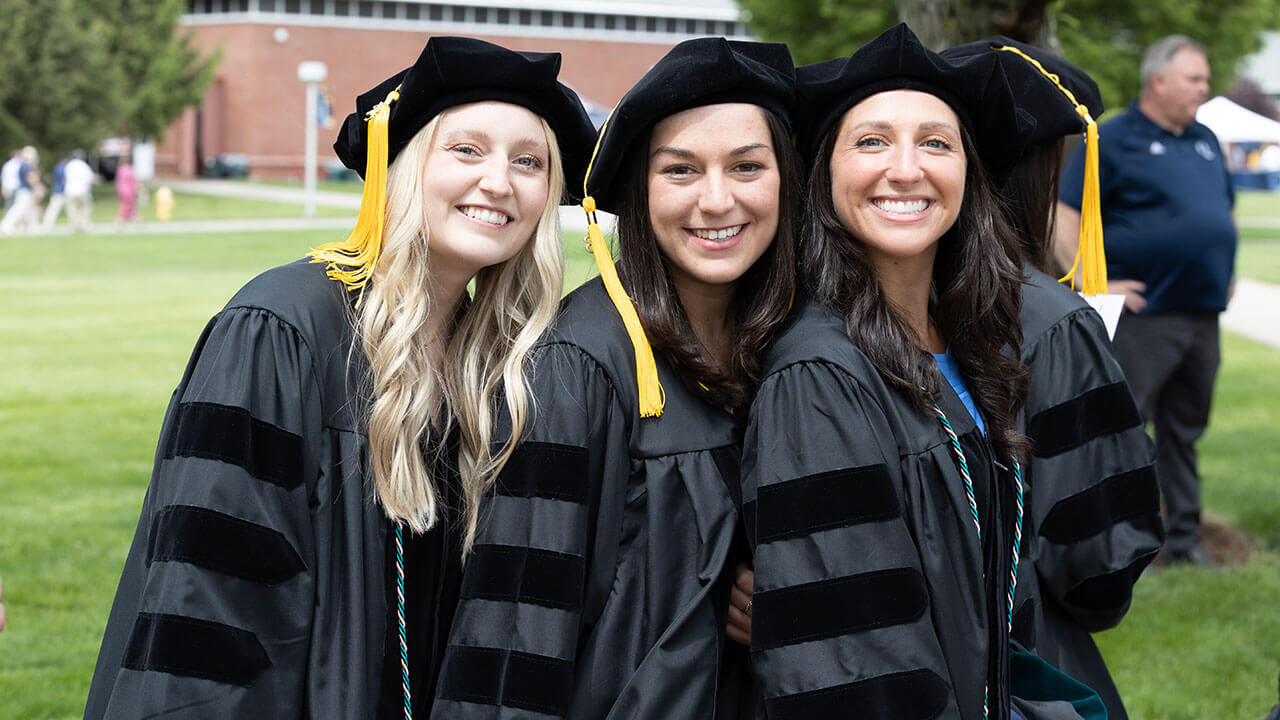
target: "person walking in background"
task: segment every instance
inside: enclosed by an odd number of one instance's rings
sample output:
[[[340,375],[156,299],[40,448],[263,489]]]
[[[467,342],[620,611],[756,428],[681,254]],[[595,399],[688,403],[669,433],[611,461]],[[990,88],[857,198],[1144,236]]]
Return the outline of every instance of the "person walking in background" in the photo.
[[[19,169],[22,162],[21,155],[21,150],[14,150],[10,158],[0,168],[0,191],[3,195],[4,209],[7,210],[12,203],[13,195],[19,185]]]
[[[1110,292],[1125,295],[1125,307],[1114,338],[1115,352],[1145,419],[1154,424],[1157,474],[1164,500],[1167,536],[1165,561],[1213,565],[1200,539],[1200,482],[1195,445],[1207,427],[1219,360],[1219,317],[1231,296],[1237,235],[1233,214],[1234,193],[1218,140],[1210,129],[1194,120],[1198,107],[1208,98],[1210,73],[1206,48],[1188,37],[1176,35],[1157,40],[1145,53],[1142,63],[1143,90],[1138,101],[1100,130],[1100,190]],[[1085,155],[1080,147],[1069,160],[1062,179],[1055,233],[1055,253],[1069,268],[1078,240]]]
[[[50,187],[50,199],[44,213],[41,228],[42,232],[47,232],[51,230],[65,203],[65,171],[68,160],[65,156],[55,164],[52,171],[52,181]]]
[[[117,223],[138,221],[137,200],[139,185],[133,166],[129,161],[125,160],[117,169],[115,177],[115,184],[116,192],[119,203],[119,208],[116,219]]]
[[[83,151],[77,150],[72,153],[65,166],[64,193],[68,219],[74,231],[81,232],[86,230],[90,222],[92,210],[92,188],[97,180],[96,173],[83,158]]]
[[[39,224],[39,201],[45,191],[38,174],[38,153],[34,147],[26,146],[20,152],[20,163],[18,171],[18,184],[13,193],[12,200],[0,223],[0,234],[11,234],[21,229],[33,229]]]

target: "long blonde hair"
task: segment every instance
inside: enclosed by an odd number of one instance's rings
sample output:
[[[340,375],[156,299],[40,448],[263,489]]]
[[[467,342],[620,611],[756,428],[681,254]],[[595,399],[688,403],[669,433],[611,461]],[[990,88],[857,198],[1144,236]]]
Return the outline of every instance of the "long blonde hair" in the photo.
[[[447,435],[456,412],[461,438],[460,470],[464,508],[464,556],[474,541],[480,501],[517,446],[534,410],[524,370],[532,347],[554,318],[563,283],[563,261],[557,213],[564,182],[558,143],[546,122],[539,117],[549,147],[549,196],[532,239],[509,261],[483,269],[475,276],[475,298],[456,324],[445,323],[446,337],[432,337],[426,323],[435,301],[430,294],[430,232],[425,220],[423,169],[432,147],[438,115],[417,133],[388,169],[385,221],[381,252],[359,310],[355,325],[369,366],[371,397],[366,418],[376,496],[390,519],[423,533],[440,519],[441,490],[434,479],[423,442],[434,418],[439,418]],[[503,395],[512,431],[499,448],[493,448],[499,408],[494,398]],[[443,372],[433,368],[431,350],[445,340]]]

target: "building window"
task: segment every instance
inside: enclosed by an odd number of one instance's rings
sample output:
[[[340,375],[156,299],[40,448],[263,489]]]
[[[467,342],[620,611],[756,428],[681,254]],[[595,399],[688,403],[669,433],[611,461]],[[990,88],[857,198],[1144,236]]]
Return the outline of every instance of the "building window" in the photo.
[[[451,20],[456,23],[460,23],[465,22],[466,18],[465,16],[466,12],[466,8],[462,6],[453,6],[451,9]]]
[[[310,0],[309,12],[313,15],[325,15],[325,4],[324,0]]]
[[[259,0],[259,10],[263,12],[274,12],[276,9],[276,4],[275,0]]]
[[[489,8],[483,7],[475,7],[473,10],[475,15],[474,19],[476,23],[484,24],[489,22],[489,15],[488,17]]]
[[[401,4],[396,2],[388,2],[383,3],[382,12],[382,17],[385,19],[393,19],[397,18]]]
[[[337,16],[350,16],[350,4],[349,0],[335,0],[334,7],[334,14]]]
[[[498,24],[505,25],[510,24],[510,10],[506,8],[499,8],[496,12]]]
[[[300,11],[300,0],[285,0],[285,13],[298,14]]]
[[[433,21],[439,21],[443,19],[443,7],[438,5],[430,5],[428,12],[429,19]]]
[[[357,7],[359,17],[373,17],[373,2],[362,0]]]
[[[525,26],[534,24],[533,23],[531,10],[519,10],[519,19],[518,23]]]

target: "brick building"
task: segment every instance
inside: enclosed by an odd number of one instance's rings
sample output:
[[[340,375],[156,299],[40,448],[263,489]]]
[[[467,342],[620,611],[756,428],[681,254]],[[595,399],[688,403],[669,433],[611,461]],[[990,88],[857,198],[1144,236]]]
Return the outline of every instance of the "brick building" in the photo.
[[[203,52],[222,52],[217,76],[199,109],[190,109],[168,129],[156,150],[156,173],[188,177],[201,174],[210,160],[230,153],[247,161],[252,177],[301,178],[304,154],[304,86],[296,77],[300,61],[323,61],[328,67],[328,80],[321,85],[332,99],[334,129],[320,130],[317,147],[320,166],[337,161],[330,146],[343,117],[354,109],[354,96],[413,62],[430,34],[450,34],[480,37],[518,50],[562,52],[562,79],[589,100],[610,108],[641,75],[674,44],[686,38],[709,35],[743,38],[748,36],[733,0],[458,0],[446,3],[427,0],[188,0],[188,12],[180,22]]]

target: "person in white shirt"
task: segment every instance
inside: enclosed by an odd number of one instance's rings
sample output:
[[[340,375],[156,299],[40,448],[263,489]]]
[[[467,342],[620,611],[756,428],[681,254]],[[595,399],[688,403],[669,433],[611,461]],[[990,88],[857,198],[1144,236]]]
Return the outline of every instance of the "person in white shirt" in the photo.
[[[96,173],[83,159],[83,153],[78,150],[72,153],[63,168],[62,192],[53,194],[43,220],[44,231],[48,231],[55,223],[64,203],[69,221],[74,231],[79,232],[85,231],[89,223],[92,209],[92,187],[96,180]]]

